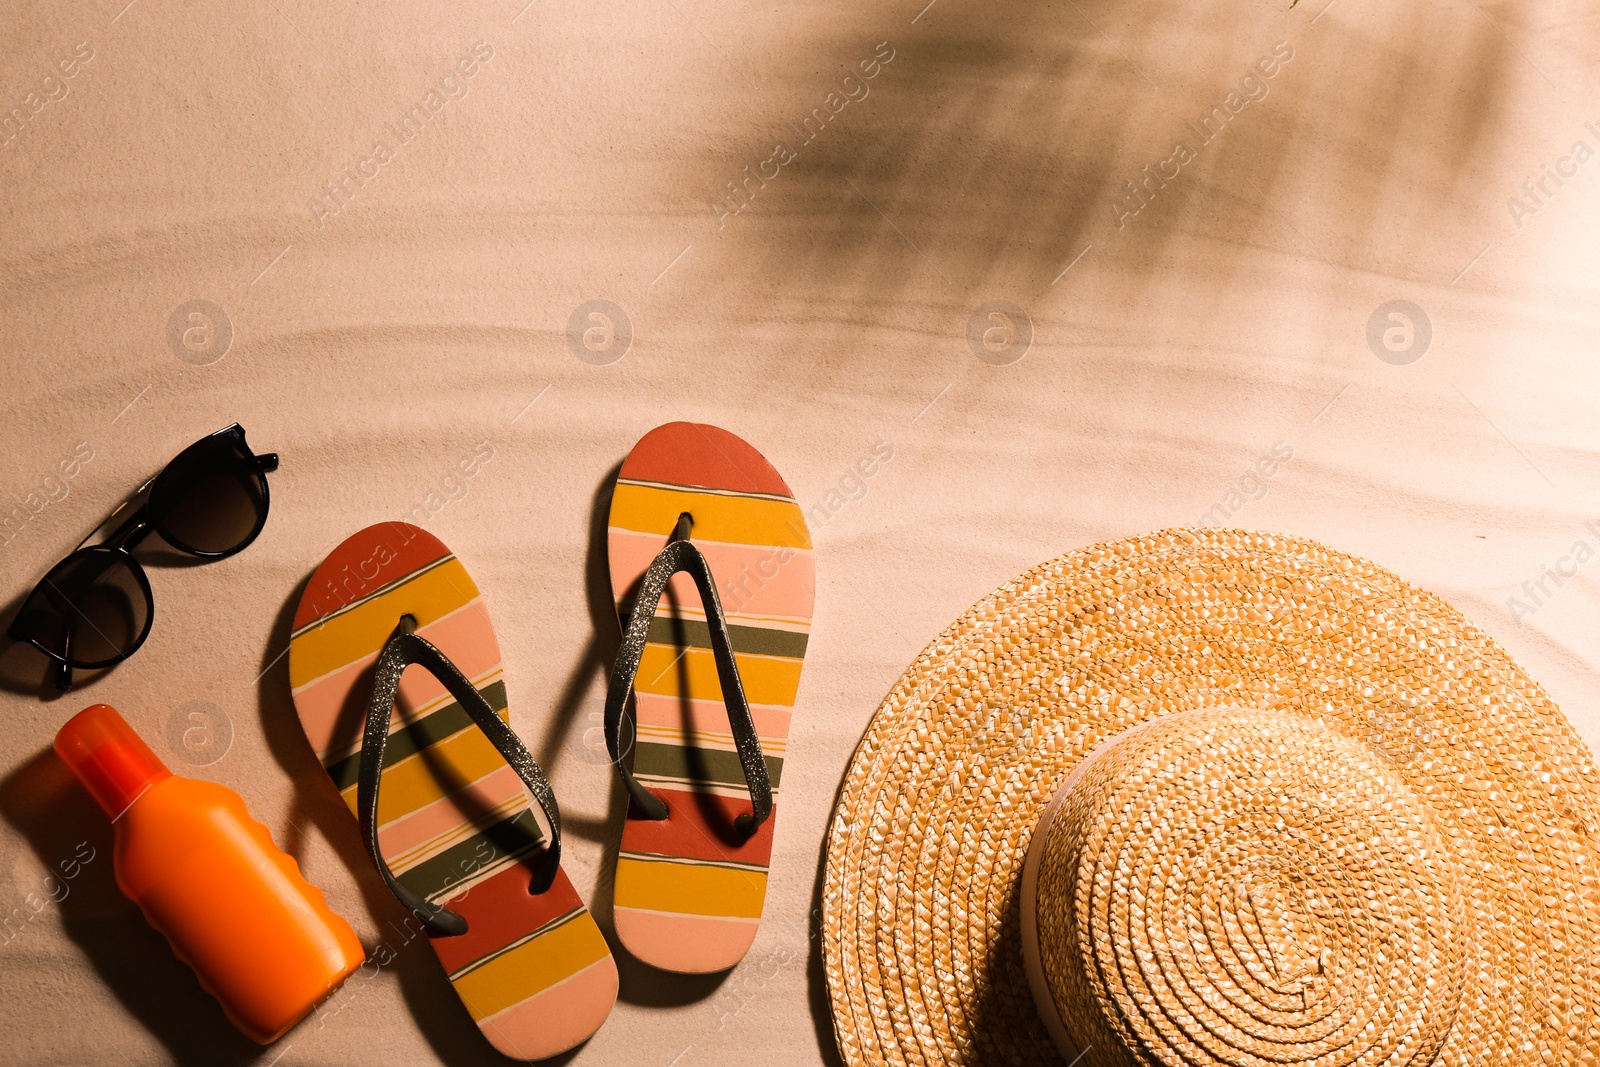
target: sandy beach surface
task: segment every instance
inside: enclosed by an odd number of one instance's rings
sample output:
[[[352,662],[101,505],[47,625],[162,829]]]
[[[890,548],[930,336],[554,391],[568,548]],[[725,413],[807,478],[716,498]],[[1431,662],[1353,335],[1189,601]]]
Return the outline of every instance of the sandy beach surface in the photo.
[[[234,420],[281,459],[265,533],[240,556],[198,567],[149,562],[158,611],[150,641],[131,661],[63,696],[42,692],[43,660],[16,646],[0,652],[0,961],[4,1063],[496,1064],[423,943],[411,943],[269,1051],[250,1047],[114,888],[107,826],[47,751],[56,727],[87,703],[113,703],[178,770],[233,786],[370,946],[393,939],[399,907],[386,895],[297,728],[282,656],[298,589],[330,548],[365,524],[405,517],[442,537],[478,579],[505,651],[512,724],[552,774],[568,824],[567,870],[605,923],[608,849],[623,806],[597,729],[616,631],[604,569],[604,506],[616,467],[643,432],[673,419],[714,423],[745,437],[775,463],[810,516],[818,579],[815,621],[791,739],[765,921],[746,963],[722,978],[674,978],[621,958],[622,996],[608,1024],[571,1062],[649,1066],[836,1063],[814,935],[821,847],[838,783],[868,717],[916,652],[980,596],[1037,562],[1105,538],[1194,523],[1293,532],[1372,559],[1453,602],[1546,686],[1592,748],[1600,747],[1600,359],[1600,14],[1576,0],[1521,2],[951,0],[784,5],[733,0],[490,0],[483,4],[14,0],[0,35],[0,487],[6,612],[117,503],[187,443]],[[52,874],[84,844],[96,855],[65,883]]]

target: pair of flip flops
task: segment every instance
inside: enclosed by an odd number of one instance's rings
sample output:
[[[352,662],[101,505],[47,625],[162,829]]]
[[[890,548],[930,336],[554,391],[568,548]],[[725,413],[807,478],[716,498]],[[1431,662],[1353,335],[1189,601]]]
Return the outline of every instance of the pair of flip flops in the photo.
[[[597,1031],[614,1004],[619,980],[609,944],[561,867],[560,808],[543,772],[510,729],[500,651],[482,597],[463,565],[437,538],[408,523],[388,522],[363,529],[335,548],[305,587],[293,624],[288,666],[296,707],[311,746],[360,824],[367,851],[389,888],[422,925],[458,996],[493,1046],[513,1058],[540,1059],[571,1049]],[[606,698],[606,738],[630,800],[616,863],[613,916],[617,938],[636,958],[669,971],[714,972],[736,965],[752,944],[764,903],[779,780],[812,612],[814,575],[804,515],[778,472],[751,445],[716,427],[680,422],[659,427],[640,440],[619,470],[608,522],[609,569],[624,633]]]

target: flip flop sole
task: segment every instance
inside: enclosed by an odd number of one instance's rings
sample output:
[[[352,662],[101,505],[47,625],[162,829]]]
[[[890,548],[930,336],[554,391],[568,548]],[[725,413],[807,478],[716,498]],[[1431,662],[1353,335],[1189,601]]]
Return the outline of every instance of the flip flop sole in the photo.
[[[609,1013],[617,992],[617,972],[606,942],[563,870],[544,894],[531,895],[525,858],[542,850],[545,836],[519,778],[433,675],[415,669],[404,675],[391,724],[378,810],[380,848],[402,885],[460,914],[469,924],[465,935],[429,939],[459,998],[492,1045],[510,1057],[539,1060],[562,1052],[590,1037]],[[418,632],[455,663],[503,719],[509,719],[499,647],[484,604],[466,569],[440,541],[415,526],[394,521],[366,528],[341,543],[313,575],[299,603],[290,643],[289,670],[296,708],[308,740],[354,816],[363,726],[376,658],[403,614],[415,617]]]
[[[608,519],[608,555],[613,591],[623,614],[642,574],[665,544],[683,511],[693,515],[692,539],[707,559],[725,611],[732,646],[763,750],[774,796],[773,814],[748,840],[735,830],[733,820],[751,806],[723,701],[702,605],[690,575],[676,574],[656,610],[635,685],[638,730],[633,772],[668,805],[669,818],[659,821],[630,817],[624,826],[615,878],[614,916],[618,937],[637,958],[663,969],[694,973],[724,971],[744,957],[754,939],[763,907],[787,739],[811,622],[815,586],[811,544],[802,512],[777,470],[744,440],[716,427],[680,422],[656,428],[639,441],[621,467]]]

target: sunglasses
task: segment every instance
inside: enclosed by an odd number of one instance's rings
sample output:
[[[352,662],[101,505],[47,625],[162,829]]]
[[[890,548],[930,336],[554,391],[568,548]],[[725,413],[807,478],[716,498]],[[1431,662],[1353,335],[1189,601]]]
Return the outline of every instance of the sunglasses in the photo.
[[[243,428],[236,423],[189,445],[117,510],[75,550],[55,565],[31,592],[7,631],[12,640],[29,643],[54,660],[53,680],[57,690],[70,690],[73,670],[110,667],[130,657],[146,640],[154,618],[153,593],[144,570],[131,551],[153,531],[174,549],[204,559],[221,559],[245,549],[265,527],[270,497],[265,475],[279,467],[277,454],[256,455],[248,448]],[[112,530],[99,544],[86,544],[108,526]],[[131,508],[131,513],[118,524],[119,515]]]

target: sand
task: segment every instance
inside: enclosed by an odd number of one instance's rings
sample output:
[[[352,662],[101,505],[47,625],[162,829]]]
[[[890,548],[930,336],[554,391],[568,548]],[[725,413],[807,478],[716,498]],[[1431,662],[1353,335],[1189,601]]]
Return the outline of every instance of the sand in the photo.
[[[363,524],[410,516],[450,543],[479,580],[505,647],[513,724],[551,771],[568,821],[568,870],[601,914],[620,798],[598,746],[602,662],[616,643],[599,548],[609,474],[644,431],[675,418],[717,423],[751,440],[778,466],[812,516],[819,580],[815,629],[791,742],[766,921],[747,963],[722,980],[671,978],[623,961],[622,1002],[574,1063],[829,1064],[834,1058],[812,935],[820,847],[838,781],[867,718],[915,653],[974,600],[1037,561],[1106,537],[1204,521],[1296,533],[1375,560],[1457,604],[1547,686],[1592,747],[1600,740],[1595,641],[1600,543],[1596,266],[1600,23],[1578,2],[1419,5],[1336,0],[1118,4],[1095,0],[780,5],[672,0],[634,4],[187,4],[18,0],[0,49],[0,337],[6,602],[13,603],[130,491],[187,442],[235,420],[281,458],[266,531],[243,555],[202,567],[149,566],[159,608],[152,638],[133,660],[59,699],[40,699],[41,662],[22,648],[0,654],[0,907],[14,919],[0,948],[5,1063],[241,1063],[254,1054],[112,885],[107,829],[46,753],[56,726],[90,701],[116,704],[180,770],[234,786],[371,946],[393,935],[388,900],[295,728],[281,653],[297,588],[328,549]],[[496,1063],[423,945],[415,944],[259,1059],[287,1064]],[[84,847],[98,858],[51,880]]]

